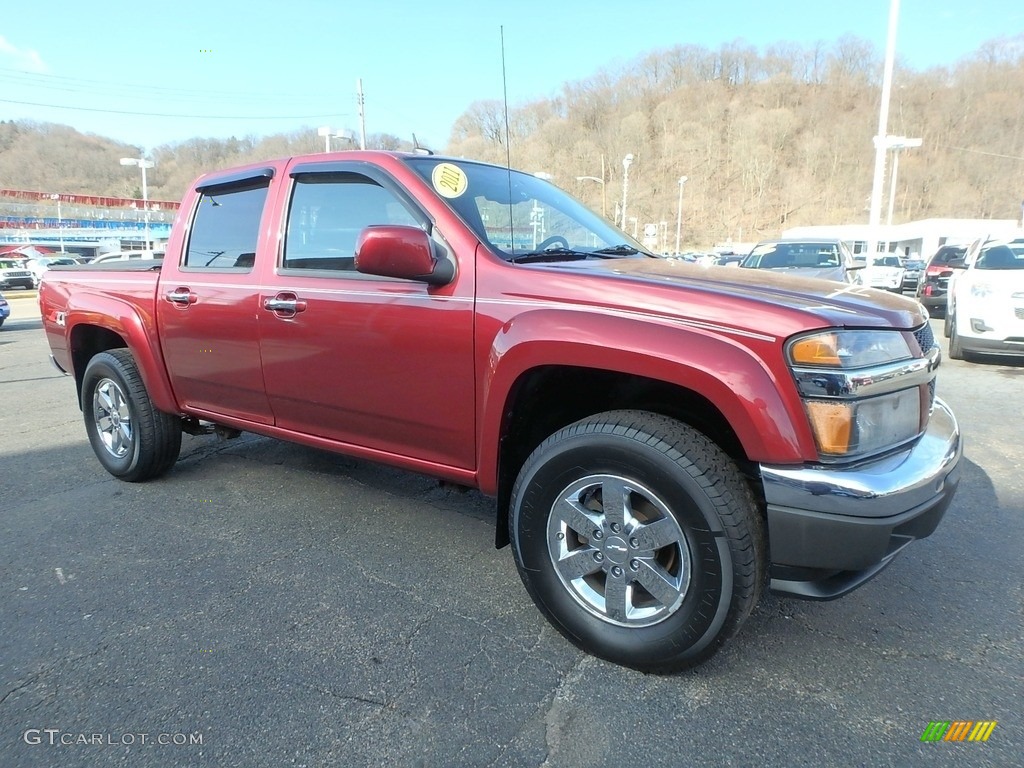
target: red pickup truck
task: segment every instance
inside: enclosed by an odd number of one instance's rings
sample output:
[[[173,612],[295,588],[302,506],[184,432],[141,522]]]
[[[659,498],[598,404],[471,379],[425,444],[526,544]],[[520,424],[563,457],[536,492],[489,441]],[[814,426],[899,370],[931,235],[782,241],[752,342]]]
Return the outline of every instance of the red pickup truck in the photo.
[[[538,607],[567,638],[593,654],[644,670],[670,672],[707,658],[741,627],[765,588],[800,597],[825,600],[843,595],[879,573],[908,542],[932,533],[951,501],[959,479],[960,435],[954,415],[934,394],[939,351],[919,303],[863,287],[658,258],[549,182],[530,174],[461,159],[370,151],[295,157],[202,176],[185,196],[161,265],[124,263],[48,270],[39,295],[54,364],[74,377],[89,439],[101,464],[117,478],[139,482],[168,472],[178,457],[182,431],[244,430],[426,473],[497,497],[497,545],[511,544],[521,578]]]

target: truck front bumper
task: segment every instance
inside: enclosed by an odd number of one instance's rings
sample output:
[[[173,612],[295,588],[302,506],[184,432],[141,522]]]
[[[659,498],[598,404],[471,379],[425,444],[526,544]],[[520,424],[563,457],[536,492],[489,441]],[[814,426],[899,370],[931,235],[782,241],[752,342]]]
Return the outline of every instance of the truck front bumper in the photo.
[[[886,567],[900,550],[915,539],[926,537],[934,531],[956,493],[962,447],[959,428],[951,409],[936,398],[927,430],[910,450],[849,468],[818,466],[790,467],[762,465],[761,470],[766,501],[772,566],[770,587],[773,591],[797,597],[824,600],[840,597],[863,584]]]

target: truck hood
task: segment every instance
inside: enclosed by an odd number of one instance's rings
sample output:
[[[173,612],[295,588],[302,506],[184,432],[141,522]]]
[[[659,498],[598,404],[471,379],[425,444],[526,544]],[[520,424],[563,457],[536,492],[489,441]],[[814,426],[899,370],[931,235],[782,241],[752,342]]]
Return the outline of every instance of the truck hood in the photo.
[[[737,327],[756,329],[768,313],[775,316],[787,313],[795,324],[811,326],[914,329],[926,321],[928,312],[914,299],[863,286],[755,269],[698,265],[674,259],[627,258],[601,261],[592,260],[536,265],[547,270],[592,273],[634,284],[643,294],[631,292],[626,285],[605,298],[604,303],[649,307],[656,310],[665,288],[676,288],[696,296],[675,296],[673,315],[712,319]]]

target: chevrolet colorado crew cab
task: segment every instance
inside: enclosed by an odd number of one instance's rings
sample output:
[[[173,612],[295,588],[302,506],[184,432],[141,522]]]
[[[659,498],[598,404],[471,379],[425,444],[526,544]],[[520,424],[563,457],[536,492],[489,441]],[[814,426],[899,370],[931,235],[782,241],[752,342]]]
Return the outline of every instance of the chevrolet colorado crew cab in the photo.
[[[920,303],[861,286],[660,259],[552,184],[534,175],[461,159],[373,150],[288,158],[205,175],[185,195],[162,262],[55,267],[44,277],[39,300],[54,363],[74,379],[89,441],[105,470],[125,481],[141,481],[165,474],[177,460],[183,431],[243,430],[425,473],[497,498],[497,546],[510,544],[521,578],[539,609],[564,636],[592,654],[642,670],[668,672],[700,663],[737,632],[765,589],[812,600],[839,597],[877,575],[910,541],[932,534],[951,501],[959,479],[960,433],[953,412],[934,394],[939,351]]]

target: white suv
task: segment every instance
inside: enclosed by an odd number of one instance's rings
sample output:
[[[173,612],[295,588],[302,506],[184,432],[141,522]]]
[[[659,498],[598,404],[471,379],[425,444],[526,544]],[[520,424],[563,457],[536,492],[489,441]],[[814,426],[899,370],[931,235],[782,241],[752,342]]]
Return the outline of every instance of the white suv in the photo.
[[[881,255],[869,259],[867,264],[861,275],[862,283],[867,286],[897,292],[901,291],[905,273],[905,269],[897,255]]]
[[[970,353],[1024,356],[1024,236],[1013,239],[992,239],[976,241],[968,250],[962,264],[953,263],[954,270],[949,284],[945,325],[945,334],[949,339],[949,356],[954,359],[963,359]]]
[[[31,270],[26,266],[24,260],[0,259],[0,289],[19,287],[27,289],[33,289],[37,287],[38,281]]]

